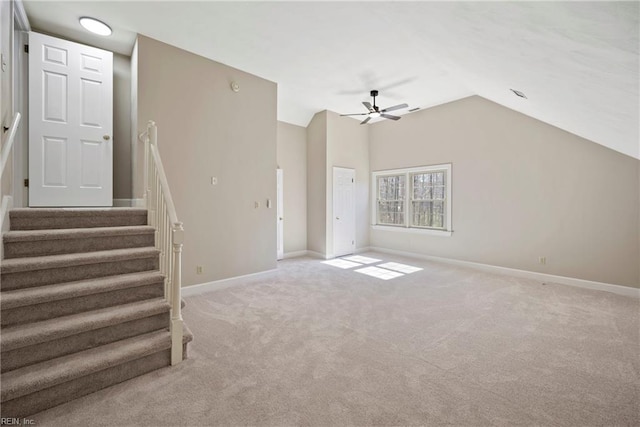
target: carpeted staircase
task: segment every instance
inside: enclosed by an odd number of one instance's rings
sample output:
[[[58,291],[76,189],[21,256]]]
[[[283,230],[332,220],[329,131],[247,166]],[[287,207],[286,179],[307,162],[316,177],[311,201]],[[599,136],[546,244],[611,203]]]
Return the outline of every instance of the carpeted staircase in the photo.
[[[170,365],[171,339],[169,332],[170,306],[164,299],[164,279],[158,270],[159,254],[154,247],[154,229],[147,225],[147,210],[132,208],[108,209],[15,209],[10,212],[10,231],[3,235],[4,255],[1,265],[0,288],[0,361],[1,417],[24,417],[151,371]],[[183,355],[193,335],[185,328],[183,343]]]

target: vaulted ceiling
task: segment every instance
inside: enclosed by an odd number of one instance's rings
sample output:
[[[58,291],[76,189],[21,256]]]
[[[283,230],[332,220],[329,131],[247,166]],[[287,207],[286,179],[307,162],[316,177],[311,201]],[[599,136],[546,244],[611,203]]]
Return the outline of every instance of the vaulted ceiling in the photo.
[[[110,1],[23,1],[33,28],[129,55],[137,32],[278,83],[278,119],[305,127],[316,112],[326,109],[342,113],[360,112],[371,88],[381,91],[377,102],[383,107],[405,102],[412,108],[425,108],[475,94],[635,158],[640,158],[639,24],[640,2],[314,2]],[[115,32],[109,39],[91,35],[78,26],[78,17],[87,15],[104,20]],[[509,89],[522,91],[528,99],[515,96]]]

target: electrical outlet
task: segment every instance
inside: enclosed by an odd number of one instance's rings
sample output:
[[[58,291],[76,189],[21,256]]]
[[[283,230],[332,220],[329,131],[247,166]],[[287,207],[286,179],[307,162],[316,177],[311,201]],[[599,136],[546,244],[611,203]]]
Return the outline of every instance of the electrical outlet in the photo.
[[[218,181],[217,177],[212,177],[214,176],[210,177],[211,181],[211,185],[217,185]]]
[[[540,257],[539,258],[539,264],[544,265],[546,265],[546,257],[542,256]]]
[[[203,267],[201,266],[196,266],[196,274],[201,275],[199,274],[203,274]]]
[[[260,207],[260,202],[256,201],[254,205],[254,209],[255,207],[256,209]]]

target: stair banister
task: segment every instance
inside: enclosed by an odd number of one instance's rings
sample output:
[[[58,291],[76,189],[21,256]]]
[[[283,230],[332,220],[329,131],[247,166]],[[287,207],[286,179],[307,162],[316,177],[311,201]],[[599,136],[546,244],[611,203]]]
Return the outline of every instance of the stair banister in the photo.
[[[9,133],[4,146],[2,148],[1,158],[0,165],[0,177],[4,171],[7,162],[14,143],[15,137],[21,118],[21,114],[18,112],[16,112],[13,119],[11,124],[8,130]]]
[[[171,339],[171,364],[174,365],[182,361],[183,353],[183,321],[181,313],[181,260],[184,237],[183,224],[178,219],[161,159],[157,143],[157,127],[154,121],[148,121],[146,135],[142,133],[141,138],[145,145],[144,196],[145,204],[148,211],[148,223],[155,228],[155,244],[160,253],[160,270],[165,277],[165,297],[171,305],[171,321],[170,325]]]

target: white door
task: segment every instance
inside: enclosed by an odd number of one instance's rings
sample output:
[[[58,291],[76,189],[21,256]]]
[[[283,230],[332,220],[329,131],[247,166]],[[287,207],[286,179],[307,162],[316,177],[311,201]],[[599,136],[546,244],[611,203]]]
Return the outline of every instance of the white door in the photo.
[[[283,259],[284,255],[284,246],[283,241],[284,239],[283,232],[283,170],[282,169],[277,169],[277,260]]]
[[[355,249],[355,170],[346,168],[334,167],[333,170],[333,255],[337,257],[340,256],[353,253]]]
[[[29,206],[112,206],[113,145],[112,134],[112,82],[112,53],[98,49],[32,32],[29,35]]]

